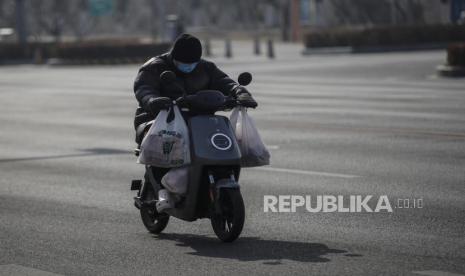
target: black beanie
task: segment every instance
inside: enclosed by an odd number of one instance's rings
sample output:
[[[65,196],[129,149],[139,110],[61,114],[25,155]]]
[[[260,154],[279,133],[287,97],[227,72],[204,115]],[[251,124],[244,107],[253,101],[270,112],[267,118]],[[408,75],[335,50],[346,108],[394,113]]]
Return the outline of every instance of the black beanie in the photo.
[[[176,40],[171,51],[171,55],[174,60],[184,63],[192,63],[200,61],[202,53],[202,48],[201,43],[199,39],[191,35],[187,34],[181,34]]]

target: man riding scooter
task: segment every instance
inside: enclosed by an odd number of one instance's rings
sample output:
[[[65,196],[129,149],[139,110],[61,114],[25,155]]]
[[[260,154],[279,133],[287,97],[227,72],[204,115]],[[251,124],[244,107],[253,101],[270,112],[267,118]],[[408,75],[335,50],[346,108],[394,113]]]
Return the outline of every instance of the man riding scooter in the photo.
[[[140,68],[134,83],[134,90],[135,96],[139,104],[135,115],[134,124],[136,131],[136,142],[139,146],[142,141],[143,135],[139,135],[148,129],[146,124],[155,118],[160,111],[169,109],[173,101],[183,95],[184,91],[195,94],[199,90],[216,90],[220,91],[225,95],[234,97],[245,107],[255,108],[258,105],[246,88],[238,84],[216,66],[213,62],[207,61],[201,58],[202,52],[202,47],[199,39],[189,34],[182,34],[176,40],[170,52],[154,57],[149,60]],[[160,78],[160,74],[166,71],[171,71],[175,73],[176,77],[175,83],[168,85],[163,83]],[[169,170],[161,168],[157,171],[156,177],[158,181]],[[186,118],[195,114],[195,109],[188,112],[183,112],[183,116]]]
[[[170,52],[153,58],[142,66],[135,81],[134,88],[135,95],[140,105],[136,113],[135,123],[136,131],[136,142],[142,146],[141,151],[136,149],[136,155],[140,154],[138,162],[146,165],[144,180],[133,180],[130,190],[137,190],[139,194],[135,198],[135,206],[140,210],[142,221],[150,233],[159,234],[166,226],[170,216],[187,221],[193,221],[200,218],[209,218],[216,235],[224,242],[234,241],[241,233],[244,221],[244,204],[240,191],[239,178],[243,157],[233,126],[227,117],[215,114],[216,111],[227,110],[236,106],[235,112],[244,112],[247,107],[254,108],[258,105],[244,86],[250,84],[252,77],[250,73],[243,73],[239,75],[237,83],[216,67],[214,63],[201,59],[202,48],[199,39],[185,33],[178,38]],[[166,122],[174,125],[186,123],[187,139],[189,140],[189,166],[170,169],[162,168],[166,161],[163,155],[174,148],[173,144],[157,144],[160,138],[160,133],[186,133],[179,128],[175,131],[163,128],[157,129]],[[263,145],[254,144],[253,148],[245,152],[255,152],[257,147],[265,150],[256,156],[270,157]],[[175,191],[177,185],[186,189],[179,189],[175,198],[171,199],[167,190]],[[174,161],[178,162],[186,159],[180,158]],[[256,165],[267,165],[268,161]],[[171,112],[160,112],[167,109]],[[241,113],[244,119],[248,116]],[[149,132],[144,139],[145,131]],[[154,161],[163,159],[163,162]]]

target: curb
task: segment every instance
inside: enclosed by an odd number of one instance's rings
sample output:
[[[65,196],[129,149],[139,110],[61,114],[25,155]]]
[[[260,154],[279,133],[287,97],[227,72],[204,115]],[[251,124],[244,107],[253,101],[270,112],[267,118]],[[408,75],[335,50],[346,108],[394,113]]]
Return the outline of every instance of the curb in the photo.
[[[317,47],[313,48],[311,47],[307,47],[302,51],[302,55],[323,54],[346,54],[353,53],[351,54],[364,53],[374,53],[397,52],[424,51],[433,50],[439,50],[447,48],[447,44],[443,43],[434,43],[430,44],[409,45],[387,46],[346,46],[342,47],[338,46],[332,47]]]
[[[0,66],[19,65],[38,65],[61,66],[71,66],[94,65],[115,65],[138,64],[142,64],[146,62],[150,57],[143,57],[139,58],[122,58],[100,59],[71,59],[51,58],[47,59],[43,62],[37,62],[33,60],[29,59],[24,59],[2,60],[0,62]]]
[[[316,48],[303,48],[305,49],[301,52],[302,54],[303,55],[307,55],[332,54],[346,54],[353,53],[353,48],[351,47],[320,47]]]
[[[144,57],[142,58],[123,58],[101,59],[67,59],[55,58],[51,58],[46,61],[46,64],[52,66],[62,66],[85,65],[113,65],[136,64],[140,64],[146,62],[150,57]]]
[[[436,67],[436,69],[439,75],[445,77],[465,77],[465,66],[456,66],[444,65],[440,65]]]

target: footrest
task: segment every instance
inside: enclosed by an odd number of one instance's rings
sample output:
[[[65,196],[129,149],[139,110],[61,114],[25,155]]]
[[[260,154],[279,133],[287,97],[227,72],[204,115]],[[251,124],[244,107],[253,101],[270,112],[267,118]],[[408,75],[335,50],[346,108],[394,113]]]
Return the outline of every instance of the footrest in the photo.
[[[151,207],[155,208],[157,200],[144,201],[139,197],[134,197],[134,204],[137,209],[139,209],[143,207]]]

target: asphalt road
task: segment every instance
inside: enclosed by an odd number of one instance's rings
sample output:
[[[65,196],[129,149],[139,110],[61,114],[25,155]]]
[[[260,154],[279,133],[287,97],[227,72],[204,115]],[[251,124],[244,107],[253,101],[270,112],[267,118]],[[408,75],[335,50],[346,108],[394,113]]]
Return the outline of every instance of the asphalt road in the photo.
[[[223,244],[217,240],[207,219],[189,223],[173,218],[162,236],[151,235],[144,228],[132,200],[134,193],[129,190],[130,179],[141,178],[143,170],[132,155],[133,141],[132,117],[136,104],[132,92],[132,82],[138,66],[99,66],[77,67],[21,66],[0,67],[0,275],[211,275],[464,275],[465,269],[465,80],[435,78],[435,66],[446,60],[444,51],[373,54],[299,56],[300,47],[281,45],[277,50],[277,59],[273,61],[250,56],[248,46],[236,51],[234,59],[214,58],[225,71],[233,76],[244,70],[254,73],[254,81],[250,88],[261,106],[251,112],[272,155],[272,165],[264,169],[244,169],[241,178],[242,191],[246,206],[246,224],[240,239],[232,244]],[[301,208],[295,213],[264,213],[264,195],[337,195],[388,196],[394,212],[366,213],[310,213]],[[423,208],[396,208],[399,199],[422,200]]]

